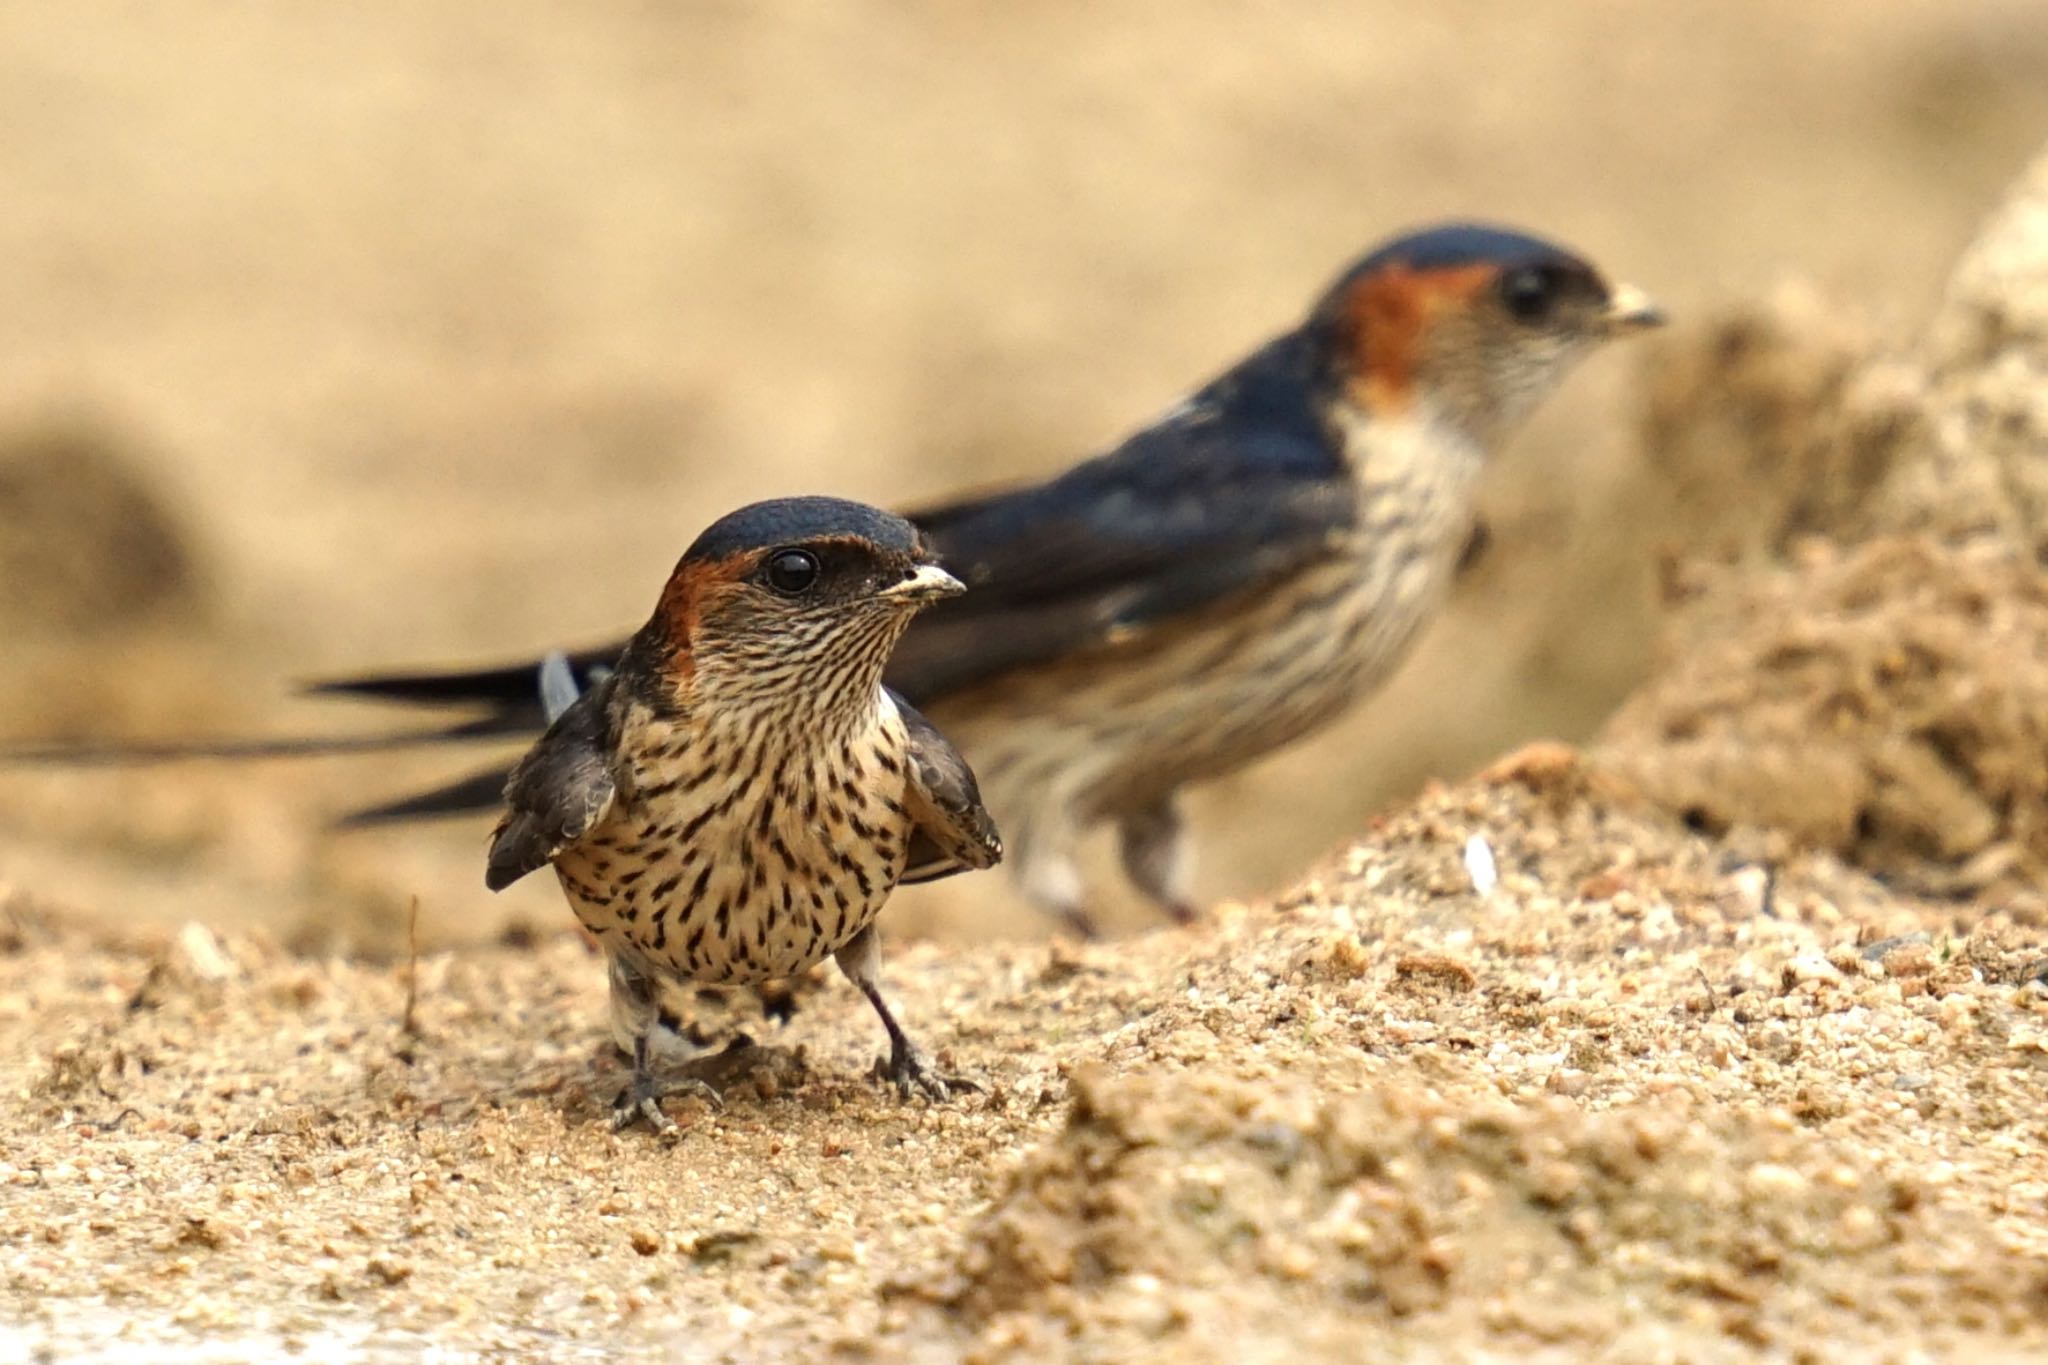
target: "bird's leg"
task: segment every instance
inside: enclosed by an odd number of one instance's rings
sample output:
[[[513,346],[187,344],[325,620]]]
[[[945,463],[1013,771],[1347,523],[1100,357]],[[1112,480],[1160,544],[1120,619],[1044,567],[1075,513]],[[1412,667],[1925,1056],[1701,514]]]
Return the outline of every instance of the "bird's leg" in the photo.
[[[905,1100],[916,1090],[935,1102],[948,1100],[952,1089],[973,1090],[979,1087],[959,1078],[942,1078],[934,1071],[928,1057],[912,1042],[891,1013],[881,991],[879,935],[871,923],[836,953],[836,961],[847,977],[862,991],[879,1016],[890,1040],[891,1050],[887,1063],[878,1062],[874,1071],[878,1078],[892,1082]]]
[[[621,953],[609,952],[610,1011],[614,1038],[632,1055],[632,1079],[613,1101],[613,1130],[622,1130],[642,1118],[657,1132],[666,1132],[675,1126],[660,1106],[663,1096],[677,1092],[695,1093],[714,1107],[722,1107],[722,1097],[702,1079],[687,1077],[666,1084],[654,1076],[651,1065],[652,1045],[657,1030],[666,1027],[654,981]]]
[[[1147,807],[1123,814],[1118,823],[1119,849],[1123,868],[1135,887],[1152,900],[1176,923],[1187,924],[1198,918],[1187,891],[1193,864],[1191,839],[1171,794]]]
[[[1494,537],[1490,524],[1481,517],[1475,515],[1456,562],[1454,573],[1460,579],[1473,572],[1492,548]]]
[[[1041,831],[1021,832],[1011,839],[1011,853],[1023,893],[1035,905],[1060,919],[1076,936],[1088,941],[1101,938],[1101,930],[1086,907],[1083,883],[1069,850],[1070,841],[1044,838]]]

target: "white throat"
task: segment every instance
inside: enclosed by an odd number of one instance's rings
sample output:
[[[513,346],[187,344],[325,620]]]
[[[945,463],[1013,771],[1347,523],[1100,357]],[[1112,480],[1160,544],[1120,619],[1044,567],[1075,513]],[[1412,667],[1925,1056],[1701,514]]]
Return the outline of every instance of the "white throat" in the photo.
[[[1362,529],[1368,533],[1396,534],[1412,543],[1463,537],[1469,525],[1477,484],[1485,463],[1486,450],[1458,424],[1422,405],[1398,418],[1367,414],[1345,403],[1338,410],[1338,428],[1360,492]]]

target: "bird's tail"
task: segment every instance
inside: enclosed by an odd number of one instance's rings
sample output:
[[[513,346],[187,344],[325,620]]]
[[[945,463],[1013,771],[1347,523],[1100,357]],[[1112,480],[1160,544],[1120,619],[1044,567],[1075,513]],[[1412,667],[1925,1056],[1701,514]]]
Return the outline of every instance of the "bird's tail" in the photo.
[[[510,772],[506,765],[495,765],[437,787],[386,803],[349,812],[338,823],[341,828],[361,828],[464,815],[492,809],[500,803]],[[538,694],[545,721],[551,725],[581,694],[588,682],[601,676],[602,669],[578,669],[568,655],[555,650],[538,665]]]
[[[382,731],[359,735],[294,736],[157,741],[136,740],[33,741],[0,745],[0,767],[116,767],[145,766],[188,761],[273,759],[394,751],[450,743],[500,738],[532,728],[499,716],[486,716],[452,725],[431,728]]]
[[[192,761],[239,761],[321,757],[404,750],[514,736],[534,728],[523,719],[486,716],[456,725],[348,736],[320,736],[180,741],[88,741],[72,743],[36,743],[0,746],[0,768],[142,767]],[[509,761],[414,795],[345,812],[333,821],[339,829],[365,828],[485,812],[498,805],[511,766]]]
[[[366,675],[318,681],[303,689],[311,695],[350,697],[426,708],[487,707],[495,717],[523,716],[528,727],[539,730],[546,723],[539,680],[543,669],[558,659],[565,662],[578,691],[587,689],[604,670],[615,663],[625,646],[623,641],[606,646],[573,652],[552,652],[547,658],[479,669],[442,672]]]
[[[486,813],[500,806],[511,769],[511,763],[503,763],[477,771],[457,780],[408,796],[346,812],[335,821],[336,827],[343,829],[369,828]]]
[[[456,743],[503,739],[538,733],[614,662],[623,645],[574,653],[554,652],[541,661],[474,670],[433,673],[368,675],[316,682],[301,689],[308,694],[352,697],[435,709],[484,708],[485,714],[448,725],[347,735],[147,741],[30,742],[0,746],[0,767],[136,767],[191,761],[243,761],[399,751]],[[500,764],[417,794],[343,813],[335,823],[341,828],[362,828],[490,811],[500,800],[510,764]]]

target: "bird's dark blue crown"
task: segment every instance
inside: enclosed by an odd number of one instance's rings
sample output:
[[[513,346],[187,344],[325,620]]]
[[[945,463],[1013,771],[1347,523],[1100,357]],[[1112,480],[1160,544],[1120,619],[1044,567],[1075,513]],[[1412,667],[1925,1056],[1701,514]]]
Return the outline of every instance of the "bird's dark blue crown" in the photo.
[[[919,552],[919,532],[909,521],[861,502],[821,496],[807,496],[760,501],[738,509],[708,526],[684,554],[685,561],[713,561],[764,548],[832,538],[860,537],[886,551],[908,555]]]
[[[1553,243],[1511,229],[1479,223],[1452,223],[1435,226],[1391,239],[1357,262],[1347,274],[1353,278],[1398,264],[1415,271],[1429,271],[1487,264],[1506,270],[1543,265],[1588,269],[1585,263],[1569,251]]]

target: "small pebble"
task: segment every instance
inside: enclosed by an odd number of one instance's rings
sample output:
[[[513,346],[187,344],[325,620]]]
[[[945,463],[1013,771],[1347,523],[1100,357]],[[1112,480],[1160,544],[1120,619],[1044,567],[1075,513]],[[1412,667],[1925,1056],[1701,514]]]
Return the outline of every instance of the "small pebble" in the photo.
[[[1750,1194],[1761,1199],[1771,1200],[1790,1199],[1802,1196],[1808,1188],[1810,1182],[1796,1170],[1782,1165],[1767,1163],[1755,1166],[1748,1172],[1745,1183]]]
[[[1807,953],[1794,958],[1783,968],[1783,982],[1786,987],[1809,982],[1839,983],[1843,978],[1841,971],[1824,956],[1817,953]]]
[[[1465,843],[1463,853],[1464,864],[1476,893],[1483,898],[1492,894],[1499,882],[1497,865],[1492,849],[1483,835],[1474,834]]]

